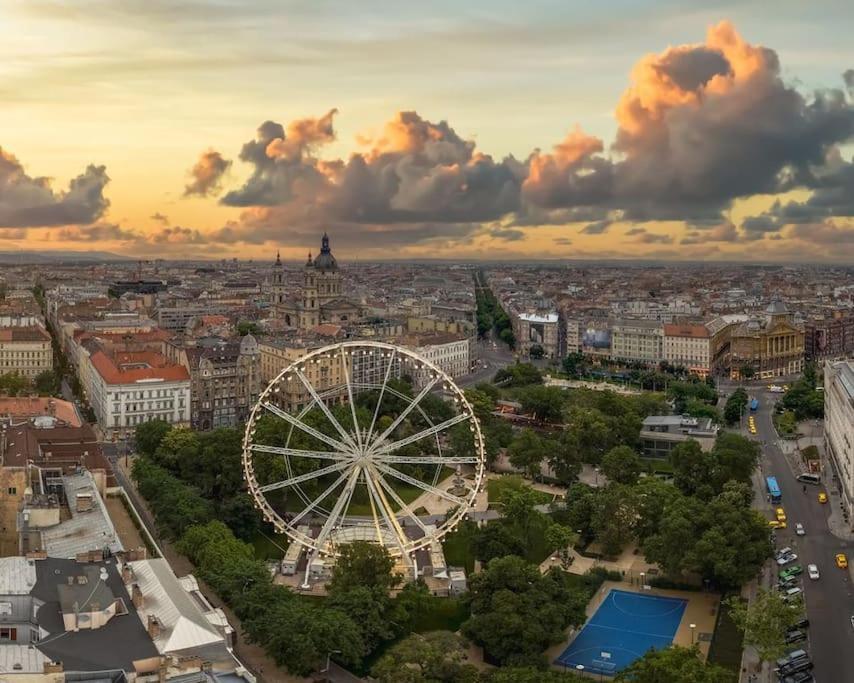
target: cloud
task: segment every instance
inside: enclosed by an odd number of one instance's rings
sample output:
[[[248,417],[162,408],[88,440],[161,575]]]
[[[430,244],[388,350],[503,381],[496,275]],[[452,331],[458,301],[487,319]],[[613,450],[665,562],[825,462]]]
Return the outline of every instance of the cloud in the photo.
[[[525,239],[525,233],[521,230],[518,229],[501,227],[502,228],[493,228],[488,231],[489,236],[495,239],[506,241],[517,241]]]
[[[28,175],[16,157],[0,148],[0,227],[43,227],[91,223],[101,217],[109,206],[109,201],[103,196],[103,191],[109,180],[104,166],[89,165],[84,172],[71,180],[67,190],[57,192],[52,189],[50,179],[46,177],[33,177]]]
[[[150,219],[164,224],[168,224],[169,222],[168,216],[165,215],[159,212],[156,212],[150,216]]]
[[[213,196],[219,193],[221,187],[220,183],[224,175],[228,170],[232,162],[226,159],[217,151],[210,149],[202,153],[200,157],[189,172],[191,180],[184,188],[184,197],[197,196],[202,197]]]
[[[584,226],[581,230],[581,234],[596,235],[606,232],[612,223],[610,220],[599,220]]]
[[[806,97],[781,79],[779,61],[775,51],[745,42],[727,21],[711,27],[704,44],[674,47],[642,58],[632,70],[631,84],[620,99],[616,111],[618,130],[608,156],[601,154],[602,143],[576,130],[549,154],[533,154],[530,174],[523,185],[524,200],[553,208],[592,205],[623,211],[628,220],[720,220],[720,214],[734,199],[761,193],[777,193],[796,187],[816,188],[827,153],[854,136],[854,106],[841,90],[823,90]]]
[[[135,231],[124,228],[117,224],[113,223],[98,223],[88,226],[76,226],[64,228],[58,231],[57,238],[62,241],[75,241],[88,242],[111,241],[134,241],[143,239],[141,235]]]

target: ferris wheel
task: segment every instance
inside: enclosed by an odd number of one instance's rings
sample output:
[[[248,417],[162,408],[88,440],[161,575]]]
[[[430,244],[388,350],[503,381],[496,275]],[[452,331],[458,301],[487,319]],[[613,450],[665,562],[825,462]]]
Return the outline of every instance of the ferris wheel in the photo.
[[[434,363],[403,347],[371,340],[336,343],[310,352],[287,366],[263,391],[248,420],[243,445],[243,472],[250,493],[268,523],[316,556],[336,556],[341,545],[358,539],[382,544],[392,556],[406,558],[436,542],[455,527],[471,509],[484,480],[485,450],[479,423],[462,390]]]

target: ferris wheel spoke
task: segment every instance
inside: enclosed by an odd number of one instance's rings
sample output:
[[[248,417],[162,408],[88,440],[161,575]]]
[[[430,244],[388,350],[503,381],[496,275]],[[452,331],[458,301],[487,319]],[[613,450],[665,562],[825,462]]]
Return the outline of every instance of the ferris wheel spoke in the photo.
[[[427,536],[430,533],[426,525],[421,520],[412,510],[407,503],[404,502],[391,485],[388,484],[383,477],[378,474],[377,479],[380,485],[397,504],[401,510],[418,525]]]
[[[394,442],[381,444],[372,448],[371,455],[376,456],[391,453],[398,449],[443,431],[455,425],[470,419],[471,415],[467,413],[461,413],[443,422],[417,433]]]
[[[338,522],[342,519],[341,514],[346,501],[348,504],[358,480],[361,469],[359,466],[354,466],[351,472],[344,489],[336,501],[327,519],[324,523],[315,541],[315,548],[321,549],[327,538]]]
[[[344,453],[352,453],[351,447],[333,438],[326,435],[287,413],[276,406],[268,402],[261,403],[266,409],[300,430],[331,446],[337,450]]]
[[[290,520],[290,525],[295,526],[303,517],[314,509],[328,496],[350,475],[350,471],[345,471],[321,494]]]
[[[362,439],[361,432],[357,418],[350,371],[347,364],[347,357],[344,353],[344,347],[341,347],[341,355],[342,367],[344,374],[347,388],[349,403],[351,411],[355,435],[358,446],[361,450],[362,444]],[[350,356],[351,362],[354,357],[352,351]]]
[[[366,472],[366,479],[367,485],[370,495],[374,497],[378,507],[389,529],[394,535],[402,554],[406,554],[405,545],[407,540],[405,534],[390,509],[388,502],[382,492],[377,485],[375,479],[378,475],[374,469],[370,472]]]
[[[445,456],[435,455],[413,456],[397,456],[381,453],[373,456],[373,460],[388,464],[442,464],[447,465],[474,464],[480,461],[477,456]]]
[[[399,425],[439,381],[438,376],[426,384],[422,390],[401,412],[383,433],[376,438],[370,446],[373,449],[375,445],[383,442],[388,436],[392,434]]]
[[[353,439],[352,435],[347,432],[333,415],[331,411],[322,398],[317,393],[314,387],[299,369],[295,367],[294,372],[312,397],[317,405],[321,410],[329,421],[347,443],[354,445]]]
[[[251,444],[250,447],[253,451],[294,457],[344,461],[352,460],[352,455],[326,451],[303,450],[260,444]]]
[[[458,505],[463,506],[468,505],[464,499],[444,491],[438,487],[427,484],[396,469],[375,461],[374,465],[377,469],[387,474],[419,488],[427,492],[434,494]]]
[[[258,491],[263,493],[284,488],[307,481],[318,478],[327,474],[354,467],[353,462],[349,461],[331,465],[281,481],[259,487]]]
[[[396,357],[396,350],[389,354],[389,362],[384,377],[383,383],[378,396],[377,402],[371,423],[366,435],[366,443],[370,444],[373,432],[382,402],[390,376],[391,371]]]

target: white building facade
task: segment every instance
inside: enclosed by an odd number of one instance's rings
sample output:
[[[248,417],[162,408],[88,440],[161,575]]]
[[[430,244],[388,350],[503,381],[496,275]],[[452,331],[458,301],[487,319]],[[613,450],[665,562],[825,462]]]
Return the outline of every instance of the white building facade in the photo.
[[[684,367],[698,376],[705,377],[709,373],[711,358],[711,334],[705,325],[687,325],[665,324],[663,340],[663,360],[673,365]]]
[[[824,377],[824,399],[825,415],[824,430],[826,451],[830,457],[831,463],[842,487],[843,506],[847,510],[849,520],[854,520],[854,408],[854,361],[826,362]],[[825,479],[829,478],[829,473],[825,473]]]

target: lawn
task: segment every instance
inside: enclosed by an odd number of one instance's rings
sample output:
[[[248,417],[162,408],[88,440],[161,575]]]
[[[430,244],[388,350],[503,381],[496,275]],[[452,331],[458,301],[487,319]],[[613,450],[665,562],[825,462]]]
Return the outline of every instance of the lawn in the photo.
[[[487,483],[488,501],[490,504],[499,503],[506,491],[513,490],[518,490],[524,487],[529,487],[530,485],[524,478],[519,475],[504,475],[499,478],[489,478]],[[551,494],[541,491],[534,490],[538,504],[547,504],[552,502],[555,497]]]
[[[250,542],[255,551],[255,558],[265,560],[273,559],[278,560],[282,559],[284,555],[284,550],[289,546],[289,540],[287,536],[282,534],[267,535],[259,530]]]
[[[472,522],[464,522],[458,526],[456,530],[446,536],[443,541],[443,546],[446,562],[449,566],[453,566],[464,567],[467,574],[473,573],[475,558],[472,549],[472,540],[477,532],[477,526]]]
[[[732,680],[736,682],[741,663],[743,648],[743,636],[729,617],[729,609],[722,601],[709,652],[708,661],[721,666],[734,673]]]
[[[669,459],[663,458],[641,458],[641,461],[644,467],[646,467],[649,472],[653,474],[657,473],[672,474],[673,472],[673,466]]]

